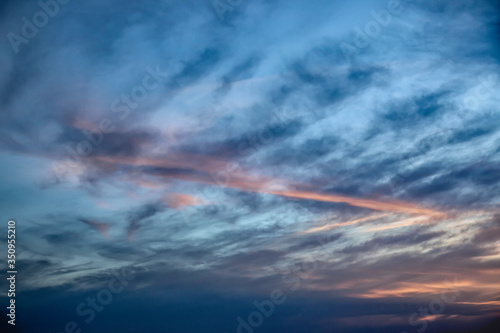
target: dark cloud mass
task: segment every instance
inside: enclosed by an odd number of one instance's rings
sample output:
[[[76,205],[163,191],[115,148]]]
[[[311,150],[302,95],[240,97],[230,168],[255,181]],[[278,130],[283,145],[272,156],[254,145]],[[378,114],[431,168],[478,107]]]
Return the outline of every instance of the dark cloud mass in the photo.
[[[2,283],[0,332],[127,332],[355,332],[498,333],[500,301],[500,120],[498,91],[500,76],[500,2],[491,0],[284,1],[278,0],[96,1],[29,0],[0,2],[0,170],[0,207],[2,221],[16,220],[16,327],[7,322],[8,286]],[[8,238],[1,236],[0,247],[7,250]]]

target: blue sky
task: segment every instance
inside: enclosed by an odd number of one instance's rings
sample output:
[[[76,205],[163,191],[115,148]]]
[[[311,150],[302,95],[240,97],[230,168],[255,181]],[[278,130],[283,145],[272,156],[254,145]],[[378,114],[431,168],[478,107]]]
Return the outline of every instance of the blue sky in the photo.
[[[19,270],[18,327],[21,332],[62,332],[71,321],[83,332],[246,332],[373,332],[377,331],[442,332],[457,326],[475,328],[498,315],[500,304],[500,208],[500,115],[498,111],[500,21],[497,1],[282,1],[278,0],[208,1],[98,1],[62,2],[5,1],[1,4],[0,99],[0,208],[2,220],[17,220]],[[109,282],[126,269],[132,279],[91,319],[87,298],[109,294]],[[248,324],[256,302],[268,301],[275,290],[283,293],[272,314],[254,326]]]

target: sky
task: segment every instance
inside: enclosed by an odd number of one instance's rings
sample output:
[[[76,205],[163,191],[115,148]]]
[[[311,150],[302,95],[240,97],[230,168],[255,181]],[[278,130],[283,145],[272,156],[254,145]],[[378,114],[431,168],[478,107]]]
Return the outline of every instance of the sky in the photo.
[[[500,4],[492,0],[361,0],[351,1],[217,0],[73,1],[67,0],[5,1],[0,2],[0,151],[0,212],[3,228],[0,247],[7,250],[7,220],[16,220],[17,279],[16,308],[16,332],[90,333],[189,332],[355,332],[450,332],[458,327],[466,332],[498,332],[500,301],[500,96]],[[8,286],[3,277],[0,292],[2,325],[6,324]]]

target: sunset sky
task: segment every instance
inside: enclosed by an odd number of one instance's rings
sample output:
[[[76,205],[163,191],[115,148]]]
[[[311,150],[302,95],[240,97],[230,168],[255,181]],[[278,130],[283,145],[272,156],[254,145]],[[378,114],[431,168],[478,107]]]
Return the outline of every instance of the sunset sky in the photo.
[[[161,333],[166,332],[274,333],[285,332],[445,332],[456,327],[476,329],[500,316],[500,7],[498,0],[322,0],[300,1],[271,0],[17,1],[0,2],[0,176],[0,207],[2,226],[1,249],[7,249],[7,220],[17,221],[17,332]],[[8,287],[4,281],[0,292],[1,314],[5,322]]]

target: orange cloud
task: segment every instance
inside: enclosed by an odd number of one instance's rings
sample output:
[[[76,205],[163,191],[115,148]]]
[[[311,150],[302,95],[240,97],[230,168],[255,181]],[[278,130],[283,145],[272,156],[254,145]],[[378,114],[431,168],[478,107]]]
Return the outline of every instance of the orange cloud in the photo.
[[[222,162],[209,157],[189,154],[175,154],[168,159],[120,157],[97,156],[91,158],[98,162],[112,164],[112,165],[121,164],[162,168],[180,168],[187,169],[194,172],[177,173],[161,172],[154,175],[161,177],[173,178],[188,181],[233,188],[254,192],[271,194],[284,197],[336,203],[344,203],[354,206],[380,211],[385,211],[439,217],[445,217],[445,213],[430,209],[423,208],[413,204],[394,200],[377,200],[356,198],[338,195],[318,193],[311,190],[301,190],[297,189],[285,190],[275,188],[300,188],[300,184],[295,184],[279,179],[271,179],[264,177],[255,177],[245,172],[239,167],[231,169],[231,163]]]
[[[201,205],[205,205],[207,203],[200,198],[184,194],[167,194],[164,198],[166,204],[171,207],[175,209],[180,209],[185,207]]]
[[[269,192],[269,193],[292,198],[306,199],[326,202],[345,203],[354,206],[372,209],[372,210],[396,212],[420,215],[437,216],[445,216],[446,214],[434,210],[422,208],[412,204],[394,200],[387,201],[364,199],[335,195],[325,194],[303,191],[291,191],[281,192],[278,191],[274,192]]]
[[[447,282],[435,283],[423,283],[403,282],[392,288],[378,289],[372,289],[362,294],[356,295],[357,297],[370,299],[398,297],[413,297],[423,295],[433,295],[442,293],[444,291],[450,290],[450,288],[457,289],[461,289],[473,287],[476,283],[472,281],[456,281],[452,284]]]

